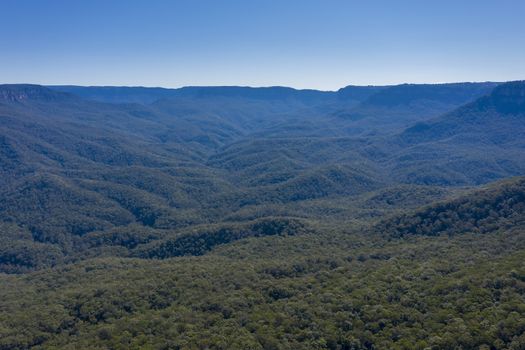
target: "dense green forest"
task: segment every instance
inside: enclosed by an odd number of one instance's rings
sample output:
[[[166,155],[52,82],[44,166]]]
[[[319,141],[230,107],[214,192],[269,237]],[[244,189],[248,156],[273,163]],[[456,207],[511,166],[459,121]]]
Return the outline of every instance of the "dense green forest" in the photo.
[[[285,88],[197,87],[177,89],[17,85],[0,85],[0,350],[25,349],[382,349],[525,349],[525,92],[525,82],[502,83],[408,84],[393,86],[349,86],[335,92]]]
[[[431,236],[424,232],[384,240],[385,231],[377,229],[365,231],[363,227],[346,227],[343,233],[338,228],[312,227],[310,232],[291,233],[247,238],[222,246],[203,256],[150,260],[131,258],[99,258],[19,277],[3,274],[1,295],[2,325],[0,347],[5,348],[48,348],[181,349],[192,348],[237,349],[424,349],[428,348],[445,349],[466,348],[521,349],[525,344],[525,270],[524,259],[525,231],[519,226],[481,233],[479,228],[452,236],[445,232]],[[510,203],[525,192],[524,180],[521,178],[433,206],[442,209],[471,203],[470,212],[484,211],[492,202],[495,212],[493,220],[506,220],[508,216],[497,203]],[[416,221],[425,213],[427,220],[438,220],[442,215],[441,210],[425,210],[403,215],[398,227],[390,227],[388,232],[404,229],[406,220]],[[512,215],[516,222],[525,222],[525,212],[521,210]]]

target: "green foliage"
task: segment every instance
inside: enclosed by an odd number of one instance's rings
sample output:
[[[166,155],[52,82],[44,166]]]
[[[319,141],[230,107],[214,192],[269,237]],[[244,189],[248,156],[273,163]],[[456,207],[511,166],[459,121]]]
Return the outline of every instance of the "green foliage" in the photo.
[[[525,179],[510,179],[475,191],[450,185],[470,185],[524,172],[523,111],[523,81],[499,86],[488,96],[472,101],[492,89],[495,84],[406,85],[394,87],[349,87],[336,93],[282,88],[223,88],[151,89],[58,87],[96,100],[145,103],[149,104],[108,104],[87,100],[34,85],[0,85],[0,350],[25,349],[456,349],[523,349],[525,342]]]
[[[270,236],[246,239],[220,248],[204,256],[151,261],[138,259],[99,259],[20,277],[0,276],[3,288],[0,292],[0,347],[4,349],[33,348],[110,348],[137,349],[141,348],[284,349],[355,349],[476,348],[483,346],[497,349],[516,348],[525,329],[525,302],[523,298],[525,287],[523,232],[484,235],[466,234],[450,239],[430,237],[411,237],[386,244],[382,241],[372,242],[365,236],[332,233],[296,236]]]
[[[162,259],[171,257],[189,255],[202,255],[219,245],[226,244],[238,240],[250,237],[256,237],[278,235],[292,235],[305,233],[309,230],[301,222],[295,219],[273,218],[267,218],[251,223],[247,223],[239,225],[221,225],[218,227],[200,227],[192,229],[193,232],[180,234],[173,238],[168,238],[143,247],[135,254],[141,257]]]
[[[443,234],[453,235],[467,232],[486,233],[520,227],[525,227],[525,179],[521,177],[500,183],[483,190],[477,191],[454,200],[431,205],[412,214],[407,214],[384,221],[377,225],[375,230],[394,237],[399,237],[411,234],[433,236]]]

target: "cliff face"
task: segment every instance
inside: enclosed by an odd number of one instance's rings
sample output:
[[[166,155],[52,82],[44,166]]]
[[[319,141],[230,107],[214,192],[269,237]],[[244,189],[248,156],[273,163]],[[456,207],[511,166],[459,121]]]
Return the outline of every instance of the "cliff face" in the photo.
[[[492,104],[498,112],[516,114],[525,114],[525,81],[515,81],[517,82],[512,82],[501,85],[494,89],[493,93],[490,95]]]
[[[5,85],[0,85],[0,102],[6,103],[19,102],[23,102],[27,100],[48,101],[58,101],[73,98],[72,96],[66,93],[54,91],[38,85],[22,84],[7,84]]]

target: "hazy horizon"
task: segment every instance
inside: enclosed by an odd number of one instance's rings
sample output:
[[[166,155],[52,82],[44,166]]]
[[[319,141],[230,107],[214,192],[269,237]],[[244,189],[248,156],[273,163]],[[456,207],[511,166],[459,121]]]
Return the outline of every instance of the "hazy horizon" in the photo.
[[[40,84],[32,82],[0,82],[0,85],[40,85],[46,87],[74,86],[78,87],[95,88],[126,88],[177,89],[193,87],[218,88],[223,87],[228,87],[251,88],[255,89],[262,88],[289,88],[297,90],[313,90],[325,92],[335,92],[346,87],[353,86],[385,86],[408,85],[438,85],[472,83],[501,83],[515,81],[523,81],[524,79],[514,79],[506,81],[492,81],[488,80],[472,81],[462,81],[440,82],[422,82],[418,83],[410,82],[402,82],[395,84],[378,85],[370,84],[347,84],[337,88],[328,90],[326,89],[320,89],[304,87],[305,88],[297,88],[292,86],[278,85],[253,86],[249,85],[194,85],[172,86],[159,86],[151,85],[153,86],[139,85],[89,85],[67,84]]]

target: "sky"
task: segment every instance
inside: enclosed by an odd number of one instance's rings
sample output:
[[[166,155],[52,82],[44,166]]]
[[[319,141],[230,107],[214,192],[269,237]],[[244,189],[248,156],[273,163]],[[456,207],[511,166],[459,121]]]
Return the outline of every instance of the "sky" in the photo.
[[[428,83],[470,81],[501,81],[525,79],[525,0],[224,0],[0,0],[0,83],[151,86],[176,87],[194,85],[286,86],[327,90],[335,90],[347,85],[382,85],[402,83]]]

